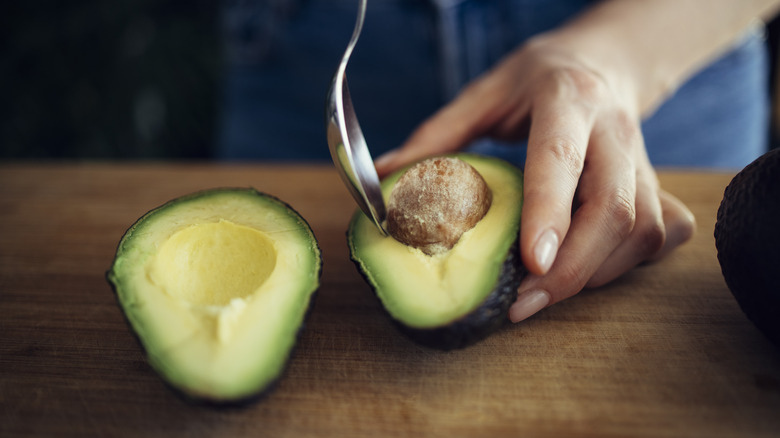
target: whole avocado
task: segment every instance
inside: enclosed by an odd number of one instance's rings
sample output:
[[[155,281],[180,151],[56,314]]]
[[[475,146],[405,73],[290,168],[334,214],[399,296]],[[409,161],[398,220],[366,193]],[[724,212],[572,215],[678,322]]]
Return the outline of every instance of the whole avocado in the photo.
[[[726,188],[718,212],[714,232],[718,258],[725,281],[746,316],[776,345],[780,345],[780,276],[777,270],[780,265],[780,149],[774,149],[761,156],[737,174]]]

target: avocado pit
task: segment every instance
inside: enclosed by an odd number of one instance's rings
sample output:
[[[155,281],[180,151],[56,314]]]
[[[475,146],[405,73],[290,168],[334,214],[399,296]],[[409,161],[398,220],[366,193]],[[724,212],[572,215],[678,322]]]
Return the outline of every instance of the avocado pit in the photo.
[[[409,246],[420,249],[425,254],[434,255],[443,253],[451,249],[465,232],[474,227],[485,215],[489,209],[492,201],[491,191],[483,178],[476,169],[464,161],[453,157],[437,157],[423,160],[407,170],[396,183],[390,195],[388,203],[387,230],[389,234],[399,241]]]

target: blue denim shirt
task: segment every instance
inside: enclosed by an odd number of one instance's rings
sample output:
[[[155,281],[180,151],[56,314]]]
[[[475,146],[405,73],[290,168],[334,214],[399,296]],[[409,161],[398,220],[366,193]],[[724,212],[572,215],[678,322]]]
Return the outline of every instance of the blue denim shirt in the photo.
[[[370,0],[364,29],[347,72],[353,99],[373,156],[401,144],[414,127],[456,94],[461,87],[531,36],[561,25],[592,2],[584,0]],[[262,57],[232,63],[226,73],[223,128],[218,144],[224,159],[329,160],[324,131],[323,108],[326,89],[351,32],[357,2],[342,0],[306,0],[296,8],[287,8],[284,20],[257,19],[249,25],[274,22],[273,29],[245,34],[265,36]],[[739,169],[767,150],[768,118],[768,58],[761,31],[753,28],[730,51],[687,81],[641,126],[651,161],[656,166],[689,166]],[[525,155],[524,145],[504,145],[482,138],[471,147],[474,151],[501,156],[522,165]],[[234,40],[233,47],[259,42]],[[233,13],[232,30],[240,27]]]

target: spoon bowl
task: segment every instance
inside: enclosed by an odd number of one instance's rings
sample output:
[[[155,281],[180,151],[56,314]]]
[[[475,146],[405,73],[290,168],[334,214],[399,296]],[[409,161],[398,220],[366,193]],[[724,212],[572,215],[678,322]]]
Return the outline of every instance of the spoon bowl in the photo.
[[[365,14],[367,0],[359,0],[358,15],[353,33],[329,88],[326,101],[326,121],[327,139],[332,159],[342,179],[361,209],[373,222],[383,234],[387,234],[383,226],[386,215],[386,209],[380,186],[379,179],[354,109],[347,84],[346,75],[346,67],[362,30]]]

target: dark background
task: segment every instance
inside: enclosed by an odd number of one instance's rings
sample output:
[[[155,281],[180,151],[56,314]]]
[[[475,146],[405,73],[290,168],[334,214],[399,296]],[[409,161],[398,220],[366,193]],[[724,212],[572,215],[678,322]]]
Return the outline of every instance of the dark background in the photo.
[[[159,0],[66,1],[43,0],[4,2],[0,11],[0,159],[214,159],[217,155],[215,144],[220,134],[220,110],[226,69],[231,53],[225,37],[224,10],[231,2]],[[777,22],[769,25],[768,38],[772,54],[777,53]],[[773,127],[770,137],[774,146],[778,137]]]
[[[4,2],[0,9],[0,148],[0,158],[94,158],[109,159],[132,158],[181,158],[204,159],[212,156],[218,118],[218,101],[223,62],[218,2],[193,0],[123,0],[101,1],[89,0],[63,1],[43,0]]]

